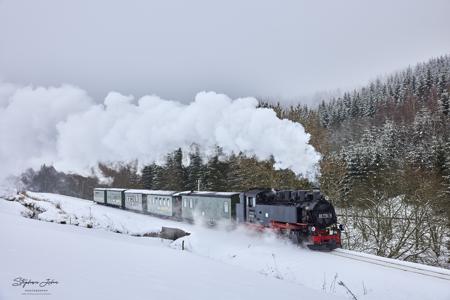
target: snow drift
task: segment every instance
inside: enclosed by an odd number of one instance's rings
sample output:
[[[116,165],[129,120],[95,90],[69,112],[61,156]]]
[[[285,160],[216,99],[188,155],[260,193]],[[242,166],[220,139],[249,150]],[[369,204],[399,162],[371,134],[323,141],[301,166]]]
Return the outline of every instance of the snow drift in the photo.
[[[426,275],[426,270],[439,272],[446,276],[450,274],[448,270],[406,262],[345,250],[328,253],[301,248],[269,232],[257,232],[241,226],[233,230],[218,227],[212,228],[144,215],[96,204],[91,201],[53,194],[28,193],[21,200],[11,201],[0,200],[0,234],[2,245],[0,260],[0,299],[18,299],[22,297],[15,287],[11,286],[11,280],[19,276],[38,278],[42,276],[51,276],[63,283],[53,290],[51,299],[103,299],[107,294],[109,299],[144,299],[143,295],[157,299],[209,299],[213,293],[215,299],[354,299],[339,282],[343,282],[358,299],[370,300],[381,299],[450,299],[449,280]],[[172,242],[155,238],[132,237],[161,231],[162,226],[184,229],[192,234]],[[32,215],[31,209],[39,213],[32,219],[22,217]],[[377,258],[377,263],[368,263],[366,258]],[[382,262],[389,261],[396,264],[397,269]],[[358,259],[349,259],[348,254],[357,254]],[[194,294],[197,288],[206,293],[202,295]],[[185,251],[181,251],[184,240]],[[117,231],[124,234],[111,234]]]
[[[137,100],[132,96],[125,96],[115,92],[109,93],[102,104],[97,104],[81,89],[71,86],[52,87],[48,88],[17,87],[9,84],[1,84],[0,89],[0,161],[3,167],[0,171],[0,177],[20,172],[29,167],[38,167],[42,164],[52,164],[61,171],[85,174],[97,166],[98,162],[127,162],[137,160],[140,166],[154,162],[161,162],[166,154],[178,148],[186,152],[191,150],[193,144],[197,145],[201,153],[206,156],[210,155],[218,145],[225,155],[241,152],[248,156],[255,156],[259,159],[266,159],[273,156],[276,168],[290,168],[297,174],[313,179],[320,156],[308,142],[310,137],[301,125],[284,119],[280,120],[272,109],[257,107],[258,101],[254,98],[241,98],[233,100],[225,95],[212,92],[199,92],[192,103],[186,104],[162,99],[156,96],[145,96]]]

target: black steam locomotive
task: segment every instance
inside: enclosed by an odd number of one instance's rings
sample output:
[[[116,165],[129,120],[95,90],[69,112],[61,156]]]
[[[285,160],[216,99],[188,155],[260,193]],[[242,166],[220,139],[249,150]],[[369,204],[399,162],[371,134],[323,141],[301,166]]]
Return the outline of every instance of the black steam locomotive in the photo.
[[[253,189],[240,194],[240,203],[236,204],[236,217],[237,221],[272,228],[286,234],[296,243],[306,242],[309,248],[315,250],[332,250],[341,246],[341,236],[340,234],[343,229],[342,225],[337,226],[337,220],[335,210],[332,204],[318,191],[294,190],[285,190],[277,191],[269,189]]]

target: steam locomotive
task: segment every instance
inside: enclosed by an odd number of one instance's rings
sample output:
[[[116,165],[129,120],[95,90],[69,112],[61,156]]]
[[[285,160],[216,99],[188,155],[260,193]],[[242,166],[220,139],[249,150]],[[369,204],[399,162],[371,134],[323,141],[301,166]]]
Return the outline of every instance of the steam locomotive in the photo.
[[[152,190],[109,188],[94,188],[94,202],[123,209],[188,222],[203,221],[209,224],[213,224],[223,219],[238,223],[242,223],[258,229],[270,228],[288,236],[294,243],[305,243],[311,250],[332,250],[341,246],[341,237],[342,225],[338,225],[335,211],[333,205],[318,191],[296,190],[277,190],[261,188],[256,188],[241,193],[233,192],[188,191],[184,192]]]
[[[257,224],[264,227],[269,227],[289,236],[294,243],[306,242],[308,247],[313,250],[332,250],[341,246],[341,232],[343,229],[343,225],[338,225],[335,210],[332,204],[324,198],[320,191],[292,190],[285,190],[277,191],[270,189],[254,189],[240,194],[240,203],[236,204],[236,220],[251,224]]]

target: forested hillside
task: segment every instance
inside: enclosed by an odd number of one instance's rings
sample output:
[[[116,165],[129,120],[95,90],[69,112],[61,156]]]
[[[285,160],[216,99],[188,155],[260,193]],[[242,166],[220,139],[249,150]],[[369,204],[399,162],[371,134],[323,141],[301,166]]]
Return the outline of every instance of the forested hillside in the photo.
[[[177,190],[192,190],[196,189],[221,191],[232,190],[237,191],[252,187],[303,188],[319,185],[322,190],[339,208],[341,220],[351,229],[346,235],[346,247],[392,257],[438,265],[448,264],[450,201],[450,56],[443,56],[376,80],[361,88],[345,93],[342,97],[324,100],[316,109],[302,105],[287,107],[271,102],[261,102],[260,106],[273,108],[280,117],[301,123],[311,135],[311,143],[322,155],[318,183],[311,183],[299,178],[290,170],[274,170],[272,161],[261,161],[238,154],[228,157],[222,155],[220,149],[209,159],[203,159],[195,151],[185,158],[179,149],[167,155],[165,166],[149,165],[139,171],[134,163],[113,166],[99,165],[104,176],[110,179],[107,185],[118,187]],[[43,166],[39,172],[27,171],[22,180],[28,188],[36,191],[55,192],[76,196],[91,198],[92,188],[99,184],[97,179],[59,173],[51,167]]]
[[[439,206],[449,212],[450,206],[450,119],[449,115],[450,77],[450,56],[444,56],[374,81],[365,87],[346,93],[341,97],[322,102],[316,110],[303,106],[284,108],[280,105],[272,106],[266,103],[262,105],[273,107],[281,118],[286,118],[302,123],[312,136],[311,142],[323,155],[321,166],[320,186],[331,198],[340,203],[362,205],[365,197],[371,197],[377,190],[389,197],[400,195],[412,195],[427,188],[431,190],[426,197],[441,201]]]
[[[342,221],[352,229],[346,235],[346,247],[385,256],[445,266],[448,262],[450,203],[450,121],[449,112],[450,78],[450,56],[444,56],[377,80],[364,87],[345,94],[341,97],[322,102],[316,111],[304,107],[292,107],[284,109],[277,105],[279,115],[302,123],[312,135],[312,142],[323,156],[321,163],[320,187],[340,209]]]

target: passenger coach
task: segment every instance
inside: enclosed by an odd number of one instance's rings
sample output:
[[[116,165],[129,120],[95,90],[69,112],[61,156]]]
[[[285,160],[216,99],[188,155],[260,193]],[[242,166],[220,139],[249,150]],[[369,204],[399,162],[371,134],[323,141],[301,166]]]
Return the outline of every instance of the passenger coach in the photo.
[[[176,194],[182,197],[182,219],[193,221],[196,219],[200,219],[208,223],[214,223],[222,219],[229,220],[234,219],[236,214],[236,208],[235,210],[236,203],[239,203],[239,192],[220,192],[198,191],[192,191],[188,192],[183,192]]]

